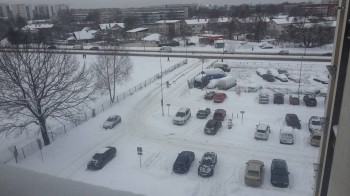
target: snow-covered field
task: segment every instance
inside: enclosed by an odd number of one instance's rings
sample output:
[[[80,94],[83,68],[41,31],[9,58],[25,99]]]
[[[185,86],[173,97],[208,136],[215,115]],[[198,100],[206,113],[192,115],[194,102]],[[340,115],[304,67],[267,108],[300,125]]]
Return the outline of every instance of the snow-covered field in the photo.
[[[313,108],[306,107],[303,103],[298,106],[289,105],[286,97],[284,105],[273,105],[271,99],[268,105],[259,105],[257,99],[258,93],[237,93],[232,90],[226,91],[227,98],[222,104],[214,103],[203,99],[204,92],[200,89],[188,89],[187,81],[202,70],[202,65],[196,61],[190,60],[188,64],[165,76],[164,81],[171,81],[171,88],[163,87],[164,104],[170,104],[168,116],[168,107],[164,106],[164,117],[160,105],[161,96],[160,81],[158,81],[85,123],[75,128],[43,149],[44,162],[41,162],[40,153],[36,153],[17,164],[13,162],[9,164],[59,177],[115,189],[155,196],[172,195],[211,195],[215,196],[228,195],[238,195],[242,196],[261,195],[277,196],[312,195],[314,183],[314,172],[313,163],[317,162],[318,148],[310,146],[307,124],[310,115],[323,116],[324,106],[324,98],[318,98],[318,106]],[[274,89],[286,89],[294,90],[298,88],[298,84],[291,81],[284,83],[277,81],[273,83],[268,83],[256,75],[255,71],[257,67],[265,68],[282,66],[292,73],[298,73],[300,66],[295,62],[274,62],[228,61],[233,68],[230,74],[236,77],[239,86],[246,86],[258,84],[267,89],[272,94]],[[296,131],[296,142],[293,146],[279,144],[279,130],[284,123],[285,113],[296,113],[301,121],[302,129]],[[286,188],[277,188],[272,186],[270,182],[270,168],[271,160],[276,158],[285,159],[288,163],[290,174],[290,186]],[[245,163],[251,159],[257,159],[265,162],[265,172],[262,186],[257,188],[249,187],[244,184]],[[116,146],[118,155],[101,170],[97,171],[86,171],[86,165],[94,153],[100,148],[106,146]],[[326,76],[327,71],[324,64],[320,63],[316,64],[303,64],[302,89],[327,87],[312,80],[313,76]],[[213,177],[203,178],[197,175],[198,163],[204,153],[210,151],[217,152],[218,160]],[[178,154],[185,150],[193,151],[196,157],[188,173],[180,175],[172,172],[172,166]],[[226,109],[228,114],[221,128],[216,135],[205,135],[203,129],[208,119],[212,117],[214,110],[219,108]],[[193,113],[191,119],[183,126],[172,125],[172,117],[180,107],[189,107]],[[253,139],[256,125],[260,123],[269,123],[272,131],[268,141],[257,141]],[[101,125],[107,117],[113,114],[118,114],[122,116],[122,123],[110,130],[104,130]],[[140,77],[145,71],[159,73],[159,62],[155,62],[153,67],[135,67],[135,74],[140,75],[133,82],[138,83],[142,81]],[[196,119],[195,115],[198,109],[210,107],[213,113],[206,120]],[[143,147],[143,154],[140,167],[136,147]],[[232,129],[227,129],[227,118],[233,116],[234,125]],[[240,115],[240,111],[245,111],[243,121]],[[207,61],[205,67],[211,62]]]

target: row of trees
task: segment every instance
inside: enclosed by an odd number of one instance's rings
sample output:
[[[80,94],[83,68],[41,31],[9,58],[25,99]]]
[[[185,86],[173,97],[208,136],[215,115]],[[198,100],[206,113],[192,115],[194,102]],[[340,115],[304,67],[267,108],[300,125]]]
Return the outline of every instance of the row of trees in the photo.
[[[45,145],[49,145],[50,141],[48,135],[48,120],[55,120],[59,122],[66,121],[76,122],[77,118],[84,110],[94,94],[99,90],[103,90],[108,92],[110,96],[110,101],[114,103],[114,98],[117,91],[117,85],[129,79],[134,67],[127,56],[119,56],[117,52],[112,55],[108,55],[98,56],[96,62],[89,66],[85,65],[81,65],[76,56],[66,53],[63,50],[61,54],[45,51],[29,50],[25,48],[14,47],[0,52],[0,133],[8,133],[15,132],[20,134],[25,130],[35,131],[36,127],[39,128]]]

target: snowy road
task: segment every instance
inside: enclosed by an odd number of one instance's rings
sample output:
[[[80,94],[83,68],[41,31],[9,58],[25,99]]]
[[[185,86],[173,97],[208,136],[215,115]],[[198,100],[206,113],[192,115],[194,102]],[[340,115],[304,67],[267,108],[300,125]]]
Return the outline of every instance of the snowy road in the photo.
[[[165,76],[164,80],[171,83],[171,88],[164,88],[164,104],[170,104],[168,117],[168,107],[163,108],[166,116],[162,116],[160,103],[161,97],[160,82],[153,84],[133,96],[85,123],[43,149],[45,162],[41,163],[40,154],[36,153],[18,164],[18,166],[52,175],[112,188],[150,195],[196,195],[200,196],[205,195],[221,196],[228,195],[262,195],[277,196],[312,195],[314,179],[313,163],[317,161],[318,149],[309,145],[308,140],[307,120],[312,115],[323,115],[324,103],[320,99],[318,106],[314,108],[308,108],[304,105],[292,106],[286,103],[282,105],[258,105],[257,100],[257,93],[237,93],[233,91],[227,91],[228,98],[221,104],[214,103],[203,99],[204,92],[199,89],[188,89],[186,80],[191,78],[201,70],[201,63],[193,62]],[[212,117],[214,110],[220,108],[226,109],[229,116],[233,116],[234,128],[229,130],[226,126],[227,118],[223,121],[223,126],[216,135],[208,136],[203,133],[203,128],[207,120],[195,119],[196,110],[210,106],[212,113],[208,118]],[[302,121],[302,130],[296,130],[296,143],[290,146],[280,144],[278,139],[280,127],[284,124],[284,117],[286,113],[296,113]],[[285,189],[273,187],[270,183],[270,165],[273,158],[281,158],[287,161],[290,172],[290,187]],[[251,159],[262,160],[265,164],[264,184],[258,188],[247,187],[244,183],[245,162]],[[86,171],[86,165],[90,158],[99,148],[108,145],[116,146],[118,151],[116,157],[100,171]],[[208,151],[215,151],[218,155],[218,163],[216,167],[214,176],[209,178],[198,177],[197,170],[201,156]],[[189,150],[195,152],[196,157],[188,174],[180,175],[172,173],[172,165],[176,158],[178,153],[184,150]],[[283,84],[279,82],[271,84],[254,75],[255,69],[246,69],[238,73],[236,70],[232,75],[245,75],[238,79],[238,84],[253,83],[259,83],[265,86],[279,87]],[[183,126],[172,125],[172,117],[180,107],[189,107],[193,113],[191,119]],[[257,141],[253,139],[255,127],[259,122],[268,123],[271,127],[272,133],[267,141]],[[106,117],[114,113],[121,114],[123,122],[111,130],[103,130],[101,126]],[[137,145],[143,147],[142,168],[139,168],[139,158],[136,152]],[[243,121],[237,114],[244,109],[245,113]],[[289,66],[290,72],[297,71],[298,66]],[[290,88],[297,86],[297,83],[287,82]],[[319,73],[325,72],[323,65],[319,68]]]

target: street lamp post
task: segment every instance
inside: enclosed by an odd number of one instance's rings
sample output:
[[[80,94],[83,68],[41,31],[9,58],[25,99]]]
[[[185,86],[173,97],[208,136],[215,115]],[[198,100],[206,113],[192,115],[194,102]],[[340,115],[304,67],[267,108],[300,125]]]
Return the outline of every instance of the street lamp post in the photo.
[[[162,66],[161,57],[160,58],[160,63],[161,77],[161,81],[160,85],[161,89],[161,102],[162,112],[162,116],[164,116],[164,112],[163,101],[163,89],[162,85],[163,87],[162,78],[163,74],[162,70]]]
[[[204,74],[203,71],[204,57],[202,60],[202,66],[201,79],[201,86],[202,88],[201,88],[203,92],[203,74]]]

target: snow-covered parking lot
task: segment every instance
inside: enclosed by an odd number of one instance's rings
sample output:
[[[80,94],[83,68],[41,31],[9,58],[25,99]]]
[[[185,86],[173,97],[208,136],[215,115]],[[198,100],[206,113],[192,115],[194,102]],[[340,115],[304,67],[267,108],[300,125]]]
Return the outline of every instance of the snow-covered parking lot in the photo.
[[[216,103],[203,99],[206,89],[188,89],[187,80],[193,78],[202,68],[201,64],[191,60],[189,64],[178,69],[165,76],[164,81],[170,81],[171,85],[168,89],[163,85],[164,105],[164,115],[162,117],[160,80],[156,82],[129,98],[117,104],[103,113],[76,128],[43,149],[44,162],[41,161],[39,152],[14,165],[24,168],[56,176],[106,187],[154,196],[173,195],[211,195],[215,196],[228,195],[238,195],[242,196],[261,195],[277,196],[312,195],[314,183],[314,172],[313,163],[317,162],[318,148],[309,145],[309,132],[307,127],[308,119],[312,116],[323,116],[324,106],[324,98],[317,98],[318,103],[317,107],[306,107],[304,103],[297,106],[289,105],[287,96],[283,105],[273,105],[271,99],[269,104],[263,105],[257,103],[258,92],[253,93],[226,91],[227,97],[223,103]],[[293,82],[283,83],[279,81],[268,83],[255,74],[256,67],[283,66],[291,73],[298,73],[299,69],[298,63],[288,62],[271,64],[262,62],[249,64],[229,62],[234,67],[229,74],[237,78],[237,82],[239,86],[259,85],[268,90],[272,97],[273,89],[281,89],[286,88],[293,92],[298,88],[298,84]],[[295,130],[296,140],[294,145],[283,145],[279,143],[279,130],[284,123],[285,113],[294,113],[298,115],[302,126],[301,130]],[[271,161],[276,158],[286,160],[288,164],[290,184],[288,188],[281,188],[273,187],[270,182],[270,167]],[[263,185],[257,188],[246,186],[244,182],[245,163],[253,158],[265,162]],[[94,153],[100,148],[106,146],[116,146],[118,155],[101,170],[97,171],[86,171],[86,165]],[[327,72],[324,64],[304,64],[301,88],[305,90],[309,88],[325,88],[328,86],[312,81],[312,75],[325,75]],[[201,157],[206,152],[216,152],[218,156],[218,162],[216,166],[214,176],[207,178],[198,177],[197,170]],[[180,175],[172,172],[172,166],[178,154],[185,150],[194,151],[195,159],[188,173]],[[214,110],[219,108],[226,109],[228,115],[224,121],[223,126],[216,135],[205,135],[203,129],[208,119],[212,118]],[[189,107],[192,112],[192,118],[183,126],[172,125],[172,118],[180,107]],[[271,132],[268,141],[255,141],[254,136],[255,129],[258,122],[270,124]],[[107,116],[117,114],[122,115],[122,123],[110,130],[103,130],[102,125]],[[210,107],[212,112],[207,119],[197,119],[195,115],[198,109]],[[143,153],[140,167],[136,147],[143,147]],[[232,115],[234,125],[232,129],[227,129],[227,121]],[[243,120],[239,111],[245,111]],[[170,104],[169,109],[165,104]]]

